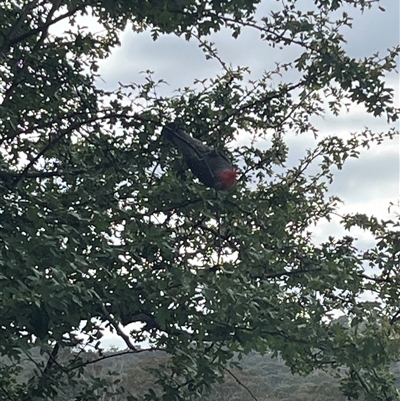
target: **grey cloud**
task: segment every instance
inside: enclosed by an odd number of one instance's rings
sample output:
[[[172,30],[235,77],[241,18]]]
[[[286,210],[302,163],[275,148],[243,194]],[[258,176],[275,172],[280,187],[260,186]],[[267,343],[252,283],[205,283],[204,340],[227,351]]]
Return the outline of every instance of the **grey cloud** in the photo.
[[[154,71],[154,79],[164,79],[170,84],[170,88],[165,89],[171,93],[175,88],[186,86],[191,86],[195,78],[204,78],[215,74],[215,65],[204,62],[204,55],[198,47],[196,43],[186,41],[181,38],[171,35],[160,37],[157,41],[153,41],[149,32],[145,32],[140,34],[135,34],[131,32],[127,32],[123,35],[121,47],[115,50],[113,54],[109,59],[102,62],[100,71],[102,78],[105,82],[102,86],[109,87],[116,87],[119,81],[124,83],[135,82],[142,82],[144,78],[142,72],[149,70]]]
[[[376,52],[385,52],[388,47],[391,47],[399,44],[400,30],[400,2],[391,0],[383,0],[379,2],[379,6],[383,7],[386,11],[382,11],[375,5],[372,10],[368,10],[363,13],[353,11],[355,9],[349,9],[349,14],[353,16],[354,20],[353,25],[353,29],[347,31],[346,34],[347,45],[345,47],[353,57],[362,58],[371,55]]]
[[[339,195],[344,201],[352,203],[367,203],[372,199],[376,202],[382,200],[382,207],[386,209],[388,206],[386,202],[388,198],[396,199],[399,194],[399,143],[398,139],[387,143],[386,152],[380,152],[377,147],[377,151],[363,152],[359,159],[351,159],[347,161],[343,169],[335,174],[335,178],[331,188],[331,192]]]

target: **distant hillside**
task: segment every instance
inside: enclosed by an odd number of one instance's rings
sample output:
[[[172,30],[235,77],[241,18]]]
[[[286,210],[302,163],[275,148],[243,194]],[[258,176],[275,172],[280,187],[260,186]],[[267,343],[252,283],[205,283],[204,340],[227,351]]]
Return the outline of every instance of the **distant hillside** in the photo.
[[[263,401],[346,401],[345,397],[341,394],[337,380],[330,375],[322,371],[318,371],[306,377],[292,374],[281,358],[272,358],[268,355],[262,356],[256,353],[251,353],[241,359],[239,367],[233,367],[240,361],[233,361],[232,367],[226,371],[225,379],[223,383],[215,385],[211,393],[198,401]],[[151,373],[152,368],[167,361],[167,356],[161,352],[117,355],[116,351],[104,353],[106,358],[93,364],[89,364],[85,373],[86,380],[105,380],[109,382],[107,395],[99,392],[102,401],[126,401],[128,395],[143,396],[148,388],[159,391],[154,384],[154,378]],[[79,392],[79,388],[66,382],[61,394],[53,401],[71,401]],[[21,384],[29,379],[35,366],[27,360],[22,362],[23,369],[19,377],[19,383]],[[400,362],[392,367],[398,384],[400,387]],[[99,357],[94,353],[83,353],[83,361],[90,361]],[[73,360],[78,355],[64,354],[65,360]],[[0,358],[0,364],[11,363],[4,358]]]

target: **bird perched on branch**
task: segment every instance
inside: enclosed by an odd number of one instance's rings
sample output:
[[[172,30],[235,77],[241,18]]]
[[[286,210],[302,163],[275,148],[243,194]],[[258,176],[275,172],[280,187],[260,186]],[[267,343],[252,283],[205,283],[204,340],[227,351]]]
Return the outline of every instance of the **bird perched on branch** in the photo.
[[[187,165],[193,173],[205,186],[221,190],[229,188],[235,184],[237,176],[237,170],[225,154],[218,150],[204,144],[200,141],[186,134],[177,123],[170,123],[165,125],[162,131],[162,135],[172,143],[182,154]]]

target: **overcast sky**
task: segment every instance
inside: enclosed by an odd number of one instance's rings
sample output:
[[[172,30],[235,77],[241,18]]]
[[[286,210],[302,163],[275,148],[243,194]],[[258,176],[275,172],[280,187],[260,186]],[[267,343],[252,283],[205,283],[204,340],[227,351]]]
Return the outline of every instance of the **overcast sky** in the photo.
[[[220,66],[216,60],[207,60],[195,41],[188,42],[181,38],[171,35],[160,37],[155,43],[151,38],[149,32],[138,34],[127,29],[121,36],[121,46],[115,49],[111,57],[101,63],[100,73],[102,78],[101,86],[108,89],[115,89],[119,83],[142,82],[144,78],[142,71],[153,70],[155,79],[164,79],[169,83],[161,89],[161,95],[171,95],[179,88],[193,85],[194,79],[212,78],[221,71]],[[337,173],[331,192],[341,197],[345,203],[341,208],[341,212],[366,212],[385,219],[389,218],[388,209],[390,202],[397,204],[399,197],[399,138],[380,146],[375,146],[368,151],[363,152],[358,160],[349,160],[342,171]],[[383,55],[387,48],[400,43],[400,13],[398,0],[381,0],[379,5],[387,11],[381,12],[375,4],[372,10],[367,10],[363,14],[349,7],[347,11],[354,19],[353,30],[345,29],[347,43],[346,48],[350,56],[363,58],[379,52]],[[249,66],[252,72],[251,78],[255,79],[260,77],[263,71],[273,69],[276,62],[292,61],[296,56],[296,48],[273,49],[259,39],[259,32],[247,28],[237,40],[232,38],[229,31],[223,31],[209,38],[215,43],[221,57],[227,64]],[[316,124],[323,134],[346,136],[351,132],[362,130],[366,126],[377,131],[386,131],[389,127],[384,119],[375,119],[367,115],[362,108],[358,106],[338,117],[328,115],[323,119],[317,120]],[[288,143],[290,147],[289,163],[294,163],[315,143],[311,134],[299,136],[288,135]],[[340,234],[340,226],[334,222],[320,224],[315,230],[315,239],[321,239],[329,235]],[[371,244],[371,238],[360,230],[354,230],[351,234],[359,238],[359,246],[367,246]],[[393,74],[388,77],[388,82],[396,91],[396,105],[399,106],[399,77]],[[105,347],[113,344],[123,348],[123,343],[115,336],[107,336],[104,342]],[[270,1],[264,1],[260,8],[260,15],[266,15]]]

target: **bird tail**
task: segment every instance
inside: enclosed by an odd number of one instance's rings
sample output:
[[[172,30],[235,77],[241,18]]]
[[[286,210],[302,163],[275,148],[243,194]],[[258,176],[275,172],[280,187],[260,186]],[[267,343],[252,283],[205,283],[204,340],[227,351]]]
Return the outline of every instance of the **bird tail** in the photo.
[[[185,155],[189,149],[189,152],[193,152],[200,158],[204,155],[204,151],[208,151],[207,147],[199,141],[191,137],[185,133],[177,123],[167,123],[162,130],[162,135],[173,144]]]

